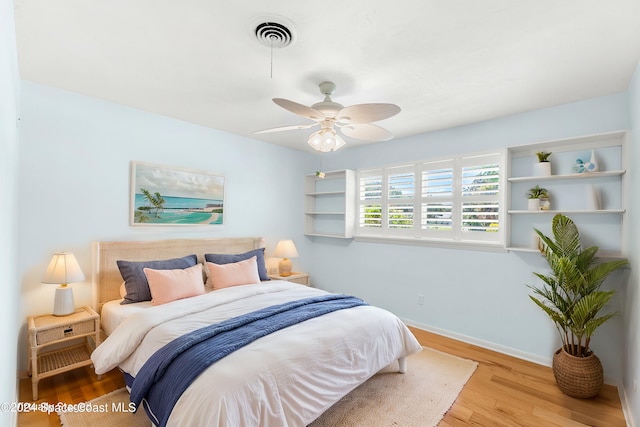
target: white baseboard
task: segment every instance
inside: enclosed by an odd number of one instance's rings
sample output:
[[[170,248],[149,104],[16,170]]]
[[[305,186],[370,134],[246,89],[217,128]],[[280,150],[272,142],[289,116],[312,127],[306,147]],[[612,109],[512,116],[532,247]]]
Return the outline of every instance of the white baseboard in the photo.
[[[629,405],[629,400],[626,394],[626,390],[621,383],[615,384],[618,388],[619,396],[624,416],[626,421],[627,427],[636,427],[633,420],[632,415],[631,407]]]
[[[491,342],[482,340],[454,332],[405,319],[401,319],[405,324],[430,332],[483,348],[494,351],[544,366],[551,367],[552,365],[552,358],[546,358],[541,356]]]

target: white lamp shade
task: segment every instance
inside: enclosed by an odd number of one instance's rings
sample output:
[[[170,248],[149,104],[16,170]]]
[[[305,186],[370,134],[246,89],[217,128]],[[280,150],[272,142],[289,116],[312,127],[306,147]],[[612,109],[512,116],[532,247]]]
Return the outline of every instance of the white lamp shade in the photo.
[[[53,254],[54,255],[45,273],[43,283],[56,284],[61,285],[56,289],[55,296],[53,314],[57,316],[64,316],[73,313],[75,310],[72,288],[66,285],[70,283],[82,281],[86,278],[73,253],[65,252]]]
[[[278,265],[279,276],[290,276],[292,269],[292,264],[289,258],[295,257],[299,256],[295,245],[292,240],[282,240],[278,242],[278,243],[274,252],[274,257],[282,258]]]
[[[278,243],[274,252],[273,256],[279,258],[289,258],[298,257],[299,255],[295,246],[294,242],[291,240],[282,240],[278,242]]]
[[[54,254],[52,259],[44,275],[43,283],[67,285],[69,283],[84,281],[85,277],[84,274],[72,252],[64,252]]]

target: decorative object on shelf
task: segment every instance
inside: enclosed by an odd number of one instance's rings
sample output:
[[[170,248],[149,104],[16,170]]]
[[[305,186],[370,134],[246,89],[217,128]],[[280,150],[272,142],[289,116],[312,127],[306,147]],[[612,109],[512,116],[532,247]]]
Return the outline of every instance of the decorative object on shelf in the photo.
[[[325,173],[321,171],[316,171],[315,173],[316,177],[321,178],[319,179],[324,179],[325,177]]]
[[[562,347],[556,351],[553,360],[553,372],[559,388],[567,395],[579,398],[588,398],[597,395],[603,383],[603,371],[601,363],[590,348],[591,337],[597,328],[616,314],[609,313],[599,316],[599,312],[608,302],[615,291],[601,291],[601,286],[610,273],[624,267],[629,263],[625,258],[597,263],[596,255],[599,249],[596,245],[582,249],[578,228],[570,218],[558,213],[552,220],[552,227],[553,238],[547,236],[538,230],[534,229],[542,242],[542,251],[551,269],[551,274],[533,273],[546,284],[541,287],[528,286],[536,296],[530,295],[531,300],[543,310],[555,324],[560,336]]]
[[[600,198],[598,190],[592,185],[588,185],[586,188],[586,196],[588,204],[589,209],[594,210],[601,210]]]
[[[67,284],[71,283],[83,281],[85,277],[73,253],[67,252],[55,253],[44,275],[43,283],[60,285],[56,290],[55,295],[53,315],[58,316],[65,316],[73,313],[75,309],[72,288]]]
[[[540,197],[539,200],[539,206],[540,210],[550,210],[551,207],[550,200],[548,197]]]
[[[291,262],[289,258],[298,257],[299,255],[296,248],[295,243],[291,240],[282,240],[278,242],[278,243],[274,252],[273,256],[277,258],[282,258],[278,266],[278,274],[281,276],[291,276],[292,266]]]
[[[548,152],[541,151],[536,153],[538,159],[538,163],[534,164],[534,168],[535,176],[551,176],[551,164],[549,158],[552,153]]]
[[[585,169],[584,162],[580,159],[578,157],[572,167],[572,172],[575,173],[583,173]]]
[[[595,150],[591,149],[591,156],[590,161],[585,163],[584,166],[584,172],[598,172],[599,170],[597,159],[595,154]]]
[[[539,210],[543,209],[541,203],[543,199],[545,202],[546,209],[549,209],[550,206],[548,190],[537,185],[535,187],[531,188],[527,194],[528,200],[528,210]]]

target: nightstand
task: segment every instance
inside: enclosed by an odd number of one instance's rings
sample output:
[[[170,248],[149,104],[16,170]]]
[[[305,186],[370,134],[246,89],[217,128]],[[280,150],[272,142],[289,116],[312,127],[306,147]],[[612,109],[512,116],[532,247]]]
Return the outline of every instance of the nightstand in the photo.
[[[310,286],[310,274],[297,272],[293,272],[288,276],[281,276],[277,274],[268,274],[269,278],[276,280],[282,280],[300,284],[303,285]]]
[[[50,314],[28,317],[29,339],[29,373],[32,377],[32,385],[33,399],[37,401],[38,393],[38,382],[44,378],[92,364],[90,356],[92,351],[100,342],[100,317],[91,307],[84,307],[67,316],[55,316]],[[53,346],[52,351],[42,352],[43,348]],[[75,342],[80,338],[84,338],[84,342],[79,344]]]

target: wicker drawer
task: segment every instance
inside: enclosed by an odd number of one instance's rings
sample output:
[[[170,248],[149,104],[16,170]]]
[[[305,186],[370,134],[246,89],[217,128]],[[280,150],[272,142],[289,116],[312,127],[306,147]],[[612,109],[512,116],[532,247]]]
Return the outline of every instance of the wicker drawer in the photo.
[[[29,323],[31,346],[39,346],[80,336],[85,336],[91,334],[96,333],[96,325],[98,317],[97,313],[86,306],[69,315],[57,317],[50,315],[34,316],[30,318]]]
[[[89,320],[68,325],[64,325],[45,330],[38,331],[36,334],[36,340],[38,345],[46,344],[50,342],[72,337],[85,335],[95,332],[95,321],[92,319]]]

